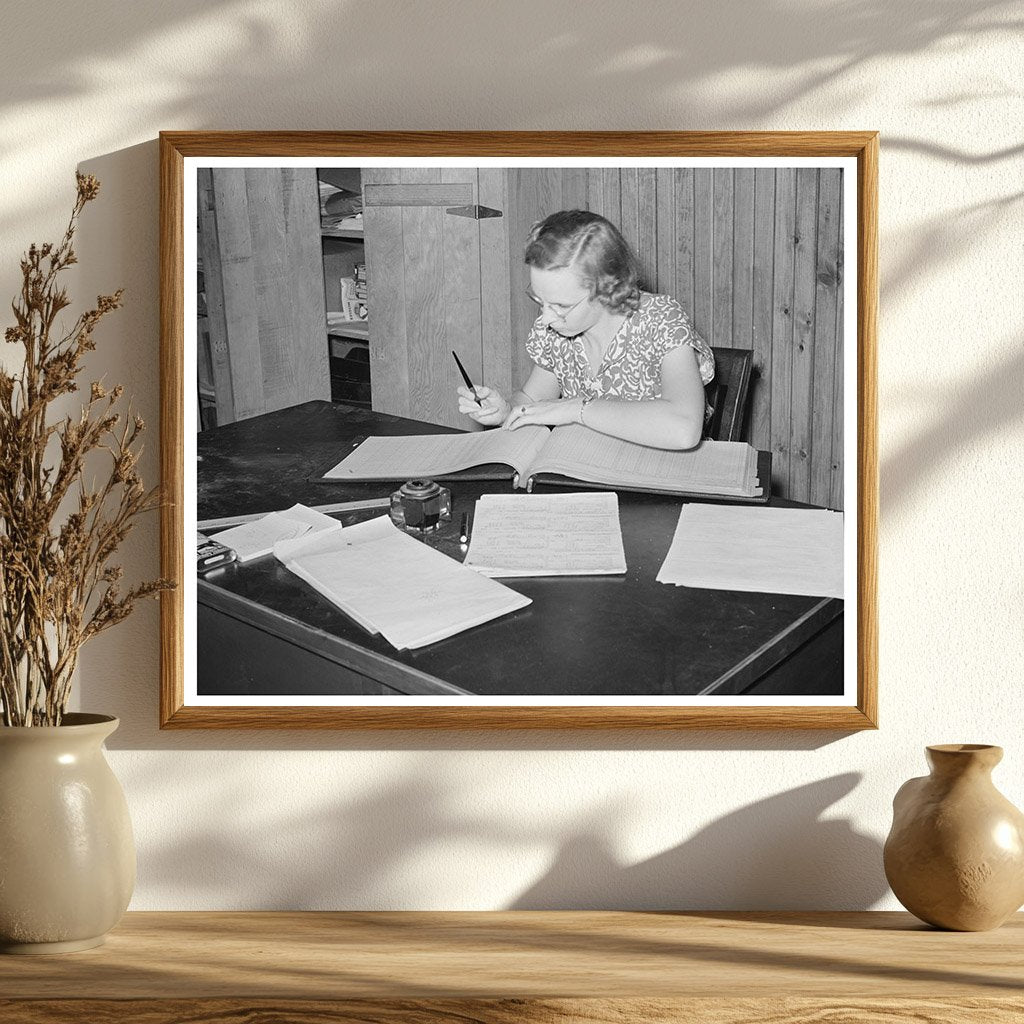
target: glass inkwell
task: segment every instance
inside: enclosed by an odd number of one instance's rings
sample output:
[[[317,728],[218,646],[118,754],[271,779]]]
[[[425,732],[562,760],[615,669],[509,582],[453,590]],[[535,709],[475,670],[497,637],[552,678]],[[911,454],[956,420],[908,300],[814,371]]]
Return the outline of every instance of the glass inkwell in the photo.
[[[396,526],[411,532],[429,532],[437,529],[442,522],[451,521],[451,499],[449,489],[441,487],[435,481],[424,479],[409,480],[390,496],[390,517]]]

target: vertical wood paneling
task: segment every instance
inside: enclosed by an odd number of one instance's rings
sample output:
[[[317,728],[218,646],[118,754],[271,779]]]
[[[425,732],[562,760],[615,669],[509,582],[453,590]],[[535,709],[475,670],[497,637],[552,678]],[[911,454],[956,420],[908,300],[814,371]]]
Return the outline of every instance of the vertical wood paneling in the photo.
[[[589,200],[589,172],[587,168],[577,167],[570,167],[561,169],[562,191],[562,206],[566,209],[587,209]]]
[[[282,288],[280,284],[290,278],[285,242],[284,209],[280,202],[281,172],[280,168],[253,168],[245,171],[248,215],[254,258],[253,262],[262,382],[263,405],[261,412],[285,408],[293,404],[292,396],[296,388],[289,335],[294,317],[294,294],[291,288]],[[323,343],[326,349],[326,325]]]
[[[450,350],[458,350],[475,383],[483,380],[480,221],[472,218],[451,215],[441,207],[436,209],[442,236],[443,263],[442,268],[443,286],[444,332],[430,358],[437,368],[433,382],[433,401],[429,421],[463,427],[466,418],[458,412],[456,389],[462,382]],[[476,202],[480,203],[476,169],[444,168],[440,173],[441,182],[472,181]]]
[[[675,171],[674,190],[673,194],[675,210],[675,287],[673,294],[691,316],[695,316],[694,295],[695,270],[694,265],[694,171],[690,167]]]
[[[212,371],[215,394],[217,422],[222,425],[235,420],[227,329],[225,318],[225,303],[223,273],[216,223],[215,196],[212,169],[203,168],[198,171],[197,186],[197,201],[199,212],[199,250],[203,261],[205,290]],[[202,339],[197,339],[197,346],[202,345]]]
[[[276,168],[213,169],[211,172],[216,244],[210,267],[220,276],[223,288],[223,335],[229,361],[234,418],[241,419],[312,400],[329,398],[329,376],[317,196],[313,171]]]
[[[669,168],[658,168],[656,172],[655,185],[656,250],[655,254],[657,278],[654,284],[658,292],[673,295],[679,299],[674,287],[677,280],[676,243],[676,224],[678,217],[674,202],[675,196],[673,180],[673,170]]]
[[[641,270],[641,278],[649,290],[658,291],[659,272],[658,263],[659,242],[658,231],[658,194],[656,173],[654,168],[638,168],[637,173],[637,199],[636,203],[637,237],[637,254],[639,258]]]
[[[734,193],[732,168],[720,168],[712,171],[713,209],[712,248],[712,314],[714,345],[722,347],[733,347],[733,297]]]
[[[830,504],[833,452],[833,421],[834,377],[839,339],[836,333],[836,319],[839,273],[839,218],[841,203],[839,169],[825,168],[820,171],[817,226],[817,251],[812,398],[812,441],[810,491],[816,503]]]
[[[367,269],[369,320],[369,351],[371,363],[371,402],[374,410],[401,416],[410,416],[408,351],[405,341],[407,334],[405,295],[405,271],[402,209],[397,207],[370,206],[363,209]],[[362,185],[399,182],[399,170],[395,168],[363,168]]]
[[[562,172],[556,168],[545,168],[536,176],[536,186],[531,199],[527,206],[531,213],[527,229],[531,228],[538,221],[565,208]],[[519,266],[523,269],[523,255],[527,232],[525,230],[518,240],[519,258]]]
[[[602,190],[602,215],[618,225],[622,223],[622,207],[621,174],[620,170],[616,168],[605,168],[601,170]]]
[[[714,234],[713,215],[713,170],[706,168],[696,168],[694,172],[694,254],[693,319],[698,332],[712,345],[716,345],[712,287],[713,243]]]
[[[405,337],[409,363],[409,393],[410,415],[431,422],[446,423],[454,417],[444,408],[441,397],[449,375],[440,354],[444,351],[446,317],[444,269],[444,208],[433,206],[408,206],[402,208],[405,272],[405,298],[407,329]],[[402,168],[399,181],[409,183],[440,182],[440,170],[435,168]]]
[[[525,294],[528,277],[524,262],[524,249],[528,235],[534,223],[540,218],[543,204],[551,201],[545,170],[509,169],[508,204],[505,210],[509,250],[509,277],[508,284],[512,324],[510,358],[510,393],[524,383],[529,374],[532,364],[525,350],[525,340],[531,324],[537,315],[537,307]],[[561,194],[561,184],[557,193]]]
[[[790,465],[790,440],[792,401],[794,258],[794,238],[796,207],[796,174],[792,168],[778,168],[776,172],[774,241],[772,360],[770,443],[773,454],[773,492],[785,496],[789,495]]]
[[[749,441],[759,449],[771,450],[771,394],[773,378],[772,357],[772,334],[774,326],[775,218],[775,170],[771,168],[757,168],[754,173],[754,232],[752,323],[753,372],[751,382],[751,396]]]
[[[313,168],[282,168],[281,183],[285,230],[285,244],[294,299],[293,340],[295,348],[296,384],[291,401],[296,404],[311,400],[330,400],[329,362],[325,331],[325,316],[326,308],[322,274],[317,272],[321,265],[322,255],[317,178]]]
[[[478,173],[479,204],[503,211],[501,218],[485,218],[479,222],[481,316],[481,351],[479,375],[472,378],[475,383],[484,383],[497,388],[507,396],[520,382],[513,380],[513,353],[523,342],[513,336],[510,282],[518,280],[519,264],[513,269],[510,264],[508,176],[501,168],[479,168]],[[472,430],[472,421],[466,417],[462,426]]]
[[[732,296],[732,347],[752,349],[753,332],[754,206],[754,170],[750,168],[736,168],[734,172]]]
[[[587,192],[587,209],[602,216],[607,216],[605,210],[604,169],[590,169],[588,173]]]
[[[649,266],[645,264],[640,249],[639,202],[639,181],[637,168],[624,168],[619,171],[620,197],[620,212],[618,222],[614,221],[626,240],[641,260],[641,278],[645,284]]]
[[[255,268],[246,193],[246,172],[241,167],[215,170],[214,185],[217,229],[224,293],[225,319],[235,419],[243,419],[263,413],[263,377],[258,325]]]
[[[810,458],[812,446],[812,396],[815,305],[816,294],[818,170],[814,168],[801,168],[796,171],[796,222],[794,240],[793,362],[792,367],[790,447],[791,452],[789,497],[802,501],[810,500]]]
[[[845,272],[843,254],[845,231],[842,213],[839,217],[839,240],[837,252],[837,292],[835,337],[836,341],[836,351],[834,375],[832,476],[828,504],[831,508],[842,509],[844,500],[844,390],[843,357],[844,346],[849,343],[844,334],[844,288]],[[856,395],[849,395],[850,402],[856,401]],[[841,171],[839,189],[842,196],[842,184]],[[826,504],[823,498],[818,498],[822,504]]]
[[[538,307],[524,294],[528,281],[528,271],[524,264],[524,249],[529,232],[536,222],[565,207],[563,175],[559,168],[523,169],[508,171],[515,186],[510,188],[510,213],[508,227],[510,258],[513,336],[512,375],[513,388],[518,388],[528,377],[533,365],[525,350],[525,340],[530,327],[538,315]]]

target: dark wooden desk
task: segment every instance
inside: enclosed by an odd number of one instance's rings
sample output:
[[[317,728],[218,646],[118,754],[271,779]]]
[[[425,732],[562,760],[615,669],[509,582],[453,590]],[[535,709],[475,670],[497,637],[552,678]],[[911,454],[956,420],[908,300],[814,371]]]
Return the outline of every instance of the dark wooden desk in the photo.
[[[765,1024],[924,1024],[1019,1024],[1024,1014],[1024,915],[1017,915],[998,930],[979,933],[939,932],[904,913],[702,913],[518,912],[497,913],[129,913],[102,946],[73,955],[0,957],[0,1019],[7,1024],[322,1024],[338,1021],[415,1024]]]
[[[842,693],[842,601],[803,597],[696,590],[659,584],[655,578],[668,549],[679,516],[680,500],[652,495],[621,493],[619,506],[628,571],[625,577],[527,578],[502,581],[534,600],[526,609],[419,650],[402,652],[364,630],[270,557],[220,570],[200,581],[198,596],[198,692],[202,695],[478,694],[483,695],[645,696],[767,694],[833,695]],[[323,484],[317,478],[340,458],[352,438],[364,435],[450,432],[444,428],[324,402],[313,402],[198,434],[198,516],[199,520],[288,507],[297,502],[314,505],[385,495],[394,488],[387,483]],[[483,493],[511,493],[510,483],[459,481],[451,484],[456,517]],[[460,558],[456,521],[429,542]],[[347,524],[377,513],[351,513],[341,520]]]

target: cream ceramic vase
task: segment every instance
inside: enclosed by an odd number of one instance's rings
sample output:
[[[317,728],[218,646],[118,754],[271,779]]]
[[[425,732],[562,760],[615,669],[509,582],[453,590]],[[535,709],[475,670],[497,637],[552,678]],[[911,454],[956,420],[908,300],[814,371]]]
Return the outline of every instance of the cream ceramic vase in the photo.
[[[125,796],[105,757],[102,743],[119,725],[115,717],[68,713],[58,727],[0,727],[0,951],[11,953],[54,953],[81,950],[100,945],[127,908],[135,882],[135,849]]]
[[[926,747],[931,775],[908,780],[895,795],[892,828],[884,848],[885,874],[896,897],[912,914],[937,927],[962,931],[979,931],[996,928],[1024,904],[1024,815],[993,786],[990,773],[1003,756],[1002,748],[985,745],[940,745]]]

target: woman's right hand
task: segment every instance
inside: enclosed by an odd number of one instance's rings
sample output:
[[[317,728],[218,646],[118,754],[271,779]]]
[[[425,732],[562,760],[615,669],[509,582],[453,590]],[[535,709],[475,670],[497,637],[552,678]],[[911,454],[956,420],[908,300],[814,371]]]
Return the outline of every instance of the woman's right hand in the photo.
[[[459,386],[457,390],[459,397],[459,411],[485,426],[497,426],[504,422],[511,410],[510,404],[497,390],[484,386],[478,386],[474,389],[476,397],[480,399],[479,405],[474,397],[474,392],[467,388]]]

